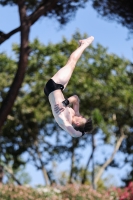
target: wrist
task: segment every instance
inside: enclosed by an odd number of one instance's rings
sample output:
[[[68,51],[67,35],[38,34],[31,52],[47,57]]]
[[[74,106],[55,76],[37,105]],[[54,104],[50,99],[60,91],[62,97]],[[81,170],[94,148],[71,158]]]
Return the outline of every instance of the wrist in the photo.
[[[66,100],[62,101],[63,106],[67,107],[69,104],[70,103],[68,99],[64,99]]]

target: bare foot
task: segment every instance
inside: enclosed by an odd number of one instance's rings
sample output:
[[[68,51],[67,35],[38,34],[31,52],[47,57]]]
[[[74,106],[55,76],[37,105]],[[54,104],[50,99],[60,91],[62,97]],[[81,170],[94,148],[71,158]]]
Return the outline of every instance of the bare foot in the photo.
[[[91,36],[89,38],[81,40],[79,40],[79,46],[84,45],[86,45],[86,48],[88,46],[93,42],[94,38],[95,37]]]

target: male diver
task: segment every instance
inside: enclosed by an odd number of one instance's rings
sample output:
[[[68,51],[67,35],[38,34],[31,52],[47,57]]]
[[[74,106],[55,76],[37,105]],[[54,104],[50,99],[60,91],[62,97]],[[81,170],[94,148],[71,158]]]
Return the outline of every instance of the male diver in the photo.
[[[80,40],[79,41],[79,46],[70,56],[66,65],[59,70],[46,84],[44,90],[44,91],[50,102],[53,115],[56,121],[61,128],[67,132],[73,137],[78,137],[82,136],[87,132],[91,132],[92,130],[92,122],[91,118],[87,119],[80,114],[79,110],[79,106],[80,102],[78,96],[74,95],[66,99],[65,99],[63,94],[62,92],[66,87],[70,79],[75,68],[76,64],[78,60],[81,56],[84,50],[93,42],[94,38],[93,36],[90,37],[86,39]],[[71,104],[73,108],[71,108],[69,104]]]

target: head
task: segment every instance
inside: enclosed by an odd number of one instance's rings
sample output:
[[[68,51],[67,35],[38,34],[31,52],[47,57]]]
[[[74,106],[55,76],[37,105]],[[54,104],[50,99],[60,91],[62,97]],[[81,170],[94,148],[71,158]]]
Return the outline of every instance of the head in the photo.
[[[81,132],[88,132],[92,131],[93,127],[91,118],[87,119],[82,116],[74,116],[72,122],[72,124],[75,130],[77,130]]]

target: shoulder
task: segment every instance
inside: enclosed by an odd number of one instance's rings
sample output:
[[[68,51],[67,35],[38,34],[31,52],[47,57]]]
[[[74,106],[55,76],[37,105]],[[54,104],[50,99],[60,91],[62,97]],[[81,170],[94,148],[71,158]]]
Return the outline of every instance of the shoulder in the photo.
[[[75,115],[75,111],[70,107],[67,107],[68,111],[70,112],[71,116],[74,116]]]
[[[78,137],[82,136],[82,133],[80,131],[76,131],[72,125],[73,124],[71,124],[66,120],[64,123],[64,130],[69,133],[72,137]]]
[[[68,120],[65,119],[61,122],[63,123],[59,123],[57,122],[60,127],[65,131],[71,135],[73,137],[81,137],[82,135],[83,134],[79,131],[76,131],[72,125]]]

